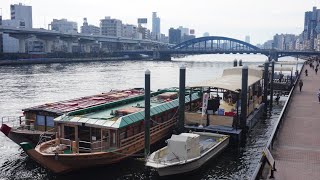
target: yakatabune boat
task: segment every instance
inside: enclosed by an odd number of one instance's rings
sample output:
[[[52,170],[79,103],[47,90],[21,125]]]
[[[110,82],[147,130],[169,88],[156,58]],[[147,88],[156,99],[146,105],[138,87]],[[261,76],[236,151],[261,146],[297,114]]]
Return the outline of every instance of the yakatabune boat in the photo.
[[[27,153],[30,156],[42,165],[56,173],[61,173],[87,167],[116,163],[125,158],[140,151],[144,148],[144,102],[143,97],[134,97],[115,102],[108,103],[98,106],[68,113],[53,120],[57,127],[57,131],[56,138],[39,144],[33,149],[26,143],[22,143],[21,145]],[[156,142],[168,136],[176,123],[179,103],[177,97],[177,90],[161,90],[151,94],[151,108],[150,113],[151,117],[150,140],[151,144]],[[199,92],[184,96],[186,105],[199,106],[201,100]]]
[[[18,118],[14,117],[3,117],[2,122],[1,131],[13,141],[18,144],[22,142],[28,142],[31,146],[35,147],[39,140],[40,136],[46,137],[50,138],[50,136],[55,135],[56,130],[54,124],[54,118],[58,117],[64,114],[69,112],[103,104],[111,102],[117,101],[128,98],[137,97],[143,97],[144,93],[144,88],[134,88],[136,89],[120,90],[116,90],[109,92],[96,95],[88,96],[69,100],[45,104],[33,107],[27,108],[22,110],[24,115]]]

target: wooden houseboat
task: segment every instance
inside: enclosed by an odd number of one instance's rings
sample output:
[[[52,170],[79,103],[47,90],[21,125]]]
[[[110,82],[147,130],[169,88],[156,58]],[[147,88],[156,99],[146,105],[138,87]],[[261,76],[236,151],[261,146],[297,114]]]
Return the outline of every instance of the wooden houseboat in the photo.
[[[40,164],[56,173],[61,173],[87,167],[111,164],[119,161],[141,151],[144,147],[144,102],[143,98],[137,98],[133,99],[125,99],[123,100],[72,112],[66,114],[54,119],[57,129],[56,138],[45,142],[40,142],[34,150],[26,143],[21,144],[25,151]],[[151,107],[150,114],[151,118],[150,139],[151,144],[156,142],[170,135],[174,125],[176,124],[179,104],[176,90],[161,90],[151,94]],[[201,96],[198,92],[185,96],[185,102],[187,106],[198,106],[201,101]]]
[[[58,117],[66,113],[86,108],[120,100],[129,98],[140,97],[142,98],[144,94],[144,88],[134,88],[136,89],[120,90],[116,90],[109,92],[96,95],[88,96],[69,100],[52,103],[49,103],[33,107],[27,108],[22,110],[24,115],[18,118],[12,117],[3,117],[2,120],[1,131],[6,135],[13,141],[18,144],[22,142],[28,142],[34,147],[38,143],[40,135],[44,137],[48,137],[54,135],[56,130],[54,124],[54,118]]]
[[[225,69],[222,76],[216,79],[204,81],[187,87],[192,91],[202,91],[207,97],[207,106],[203,107],[188,108],[192,111],[185,112],[185,119],[186,127],[193,130],[207,130],[207,131],[223,133],[231,135],[234,133],[239,137],[241,132],[240,125],[241,102],[242,76],[242,68],[236,66],[235,68]],[[248,88],[247,111],[246,127],[250,129],[255,124],[262,113],[263,106],[262,99],[263,69],[256,67],[248,67]]]

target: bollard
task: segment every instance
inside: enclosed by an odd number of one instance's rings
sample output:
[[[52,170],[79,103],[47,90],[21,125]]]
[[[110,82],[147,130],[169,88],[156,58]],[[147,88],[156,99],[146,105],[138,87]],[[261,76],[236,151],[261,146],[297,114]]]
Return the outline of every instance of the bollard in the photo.
[[[184,128],[185,104],[185,85],[186,77],[186,68],[183,66],[181,66],[180,69],[179,87],[179,110],[178,128],[178,132],[180,133],[184,132]]]
[[[146,70],[145,73],[145,117],[144,121],[145,131],[145,158],[147,158],[150,152],[150,74],[151,74],[149,70]]]
[[[242,66],[242,59],[240,59],[239,62],[239,66]]]
[[[233,67],[237,67],[237,59],[234,59],[233,66]]]
[[[240,125],[242,129],[244,129],[246,128],[247,110],[248,106],[247,105],[248,99],[247,95],[248,87],[248,66],[244,65],[242,69],[242,79],[241,96],[241,114]]]

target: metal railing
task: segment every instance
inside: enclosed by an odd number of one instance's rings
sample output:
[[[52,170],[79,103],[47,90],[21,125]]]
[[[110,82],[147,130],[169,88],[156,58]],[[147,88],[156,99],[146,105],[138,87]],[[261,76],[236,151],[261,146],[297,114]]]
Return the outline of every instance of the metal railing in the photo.
[[[269,150],[271,150],[273,149],[273,145],[277,137],[280,127],[280,126],[287,114],[287,111],[291,101],[293,94],[294,91],[298,81],[299,81],[302,70],[304,67],[304,63],[300,71],[300,73],[296,79],[290,92],[287,100],[281,112],[273,130],[269,139],[266,146]],[[266,161],[265,157],[262,154],[260,160],[260,161],[253,174],[250,179],[251,180],[255,180],[260,178],[263,168],[265,167]]]

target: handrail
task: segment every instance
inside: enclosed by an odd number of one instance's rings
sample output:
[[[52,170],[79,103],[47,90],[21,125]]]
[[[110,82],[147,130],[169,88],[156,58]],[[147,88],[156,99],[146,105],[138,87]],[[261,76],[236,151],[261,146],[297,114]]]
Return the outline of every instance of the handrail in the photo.
[[[270,137],[268,141],[266,146],[269,150],[273,148],[273,144],[275,140],[280,127],[280,122],[281,124],[286,114],[287,110],[288,107],[294,92],[296,85],[300,78],[300,76],[305,64],[303,64],[303,65],[301,68],[300,73],[293,84],[293,85],[290,92],[288,96],[288,99],[285,104],[283,108],[275,125],[276,125],[272,132]],[[253,174],[250,179],[250,180],[254,180],[258,178],[259,178],[259,173],[264,166],[263,160],[264,158],[262,154],[260,160],[260,161]]]

